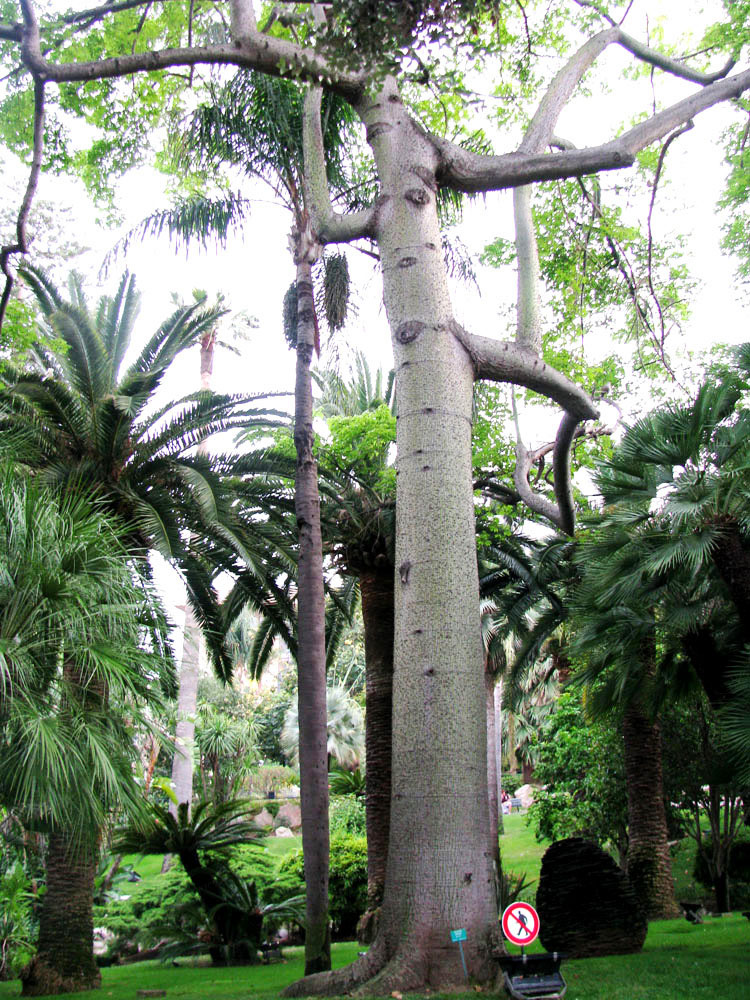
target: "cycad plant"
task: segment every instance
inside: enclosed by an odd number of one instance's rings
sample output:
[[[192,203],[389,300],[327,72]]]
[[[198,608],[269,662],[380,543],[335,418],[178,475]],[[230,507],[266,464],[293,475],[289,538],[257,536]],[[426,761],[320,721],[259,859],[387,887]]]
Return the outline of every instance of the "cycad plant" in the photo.
[[[172,854],[178,857],[200,899],[210,926],[212,938],[209,949],[213,964],[219,965],[257,962],[263,919],[256,896],[253,906],[246,908],[235,903],[240,889],[228,866],[228,853],[234,846],[246,843],[259,836],[260,832],[248,817],[248,803],[232,799],[219,804],[202,799],[190,812],[188,803],[179,803],[176,816],[166,807],[150,804],[145,818],[120,832],[115,841],[115,849],[125,853],[154,854]]]
[[[94,309],[89,306],[79,278],[72,276],[68,301],[40,271],[28,267],[23,272],[41,310],[41,332],[26,366],[4,365],[0,379],[0,451],[56,488],[94,491],[106,507],[122,519],[127,532],[126,543],[131,556],[143,556],[155,549],[180,571],[217,671],[226,677],[232,669],[223,641],[225,627],[212,586],[215,575],[225,569],[240,577],[243,598],[273,613],[283,599],[274,582],[276,567],[269,567],[269,553],[283,552],[284,544],[272,524],[276,511],[273,482],[239,478],[246,472],[241,458],[195,452],[200,444],[216,433],[278,422],[280,415],[259,405],[258,397],[221,395],[203,391],[158,406],[157,394],[177,355],[197,344],[217,320],[217,311],[200,305],[179,308],[165,320],[130,363],[124,363],[135,329],[139,299],[132,274],[124,276],[114,297],[103,296]],[[268,595],[276,595],[275,602],[265,603]]]

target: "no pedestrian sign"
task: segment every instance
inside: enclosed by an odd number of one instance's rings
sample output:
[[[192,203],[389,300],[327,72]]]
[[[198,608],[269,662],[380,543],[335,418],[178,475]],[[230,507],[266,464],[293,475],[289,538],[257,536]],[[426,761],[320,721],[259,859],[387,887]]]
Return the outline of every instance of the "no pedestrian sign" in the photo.
[[[508,906],[503,913],[501,920],[501,925],[503,933],[508,940],[514,944],[524,946],[534,942],[539,932],[540,921],[537,913],[533,906],[524,902],[515,902]]]

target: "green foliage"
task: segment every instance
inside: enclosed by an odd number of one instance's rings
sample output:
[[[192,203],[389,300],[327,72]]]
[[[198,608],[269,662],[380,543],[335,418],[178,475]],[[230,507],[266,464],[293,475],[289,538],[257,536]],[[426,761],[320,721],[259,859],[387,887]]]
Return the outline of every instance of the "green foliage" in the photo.
[[[331,787],[332,796],[329,814],[329,821],[331,836],[346,835],[360,837],[366,836],[366,817],[364,800],[359,794],[342,794]]]
[[[253,791],[256,795],[264,796],[269,792],[291,787],[299,784],[299,771],[294,768],[276,764],[264,764],[253,770],[250,780]]]
[[[16,861],[14,865],[0,874],[0,981],[15,978],[23,967],[30,961],[34,951],[35,930],[32,909],[32,894],[30,890],[30,882],[20,862]]]
[[[328,686],[326,691],[327,707],[327,753],[343,767],[357,766],[364,749],[364,718],[361,708],[342,686]],[[298,702],[292,702],[287,711],[282,732],[282,744],[285,754],[292,760],[298,760],[299,729]]]
[[[329,786],[332,796],[352,796],[364,798],[366,790],[366,781],[364,773],[359,767],[352,771],[340,768],[334,765],[329,772]]]
[[[384,496],[392,495],[395,490],[395,474],[393,469],[386,466],[389,449],[395,441],[396,431],[396,418],[387,405],[383,403],[376,409],[350,416],[332,416],[329,420],[330,441],[326,444],[322,463],[330,463],[343,473],[351,473],[368,484],[374,490]]]
[[[729,877],[733,884],[733,908],[738,908],[750,905],[750,832],[745,831],[734,841],[729,858],[727,870]],[[706,857],[713,855],[713,844],[710,837],[706,837],[703,851],[696,850],[693,872],[694,879],[709,888],[713,886],[713,879]]]
[[[187,875],[179,865],[172,865],[169,871],[157,877],[135,884],[127,897],[110,901],[104,906],[95,907],[95,924],[105,928],[115,935],[116,941],[111,951],[117,954],[128,941],[143,948],[153,947],[160,940],[163,928],[170,924],[195,933],[205,921],[205,914]]]
[[[289,693],[281,692],[267,692],[262,695],[261,699],[255,707],[253,716],[258,752],[264,762],[284,765],[288,762],[284,753],[281,742],[281,734],[285,715],[293,699]]]
[[[60,496],[45,489],[38,480],[28,482],[5,469],[0,471],[0,686],[3,692],[3,710],[0,719],[0,804],[10,808],[26,826],[64,825],[81,837],[99,829],[111,808],[118,807],[137,813],[141,799],[131,771],[137,753],[131,737],[133,723],[142,724],[144,706],[156,707],[159,676],[170,678],[170,663],[160,655],[141,649],[145,633],[161,620],[161,606],[147,585],[132,578],[122,531],[89,499],[83,496]]]
[[[344,327],[349,309],[350,291],[350,279],[347,258],[342,252],[334,254],[326,254],[323,259],[324,276],[323,283],[323,291],[324,311],[329,330],[334,333]]]
[[[512,798],[514,795],[518,788],[522,786],[524,782],[522,774],[517,774],[509,772],[503,772],[501,779],[502,789],[508,793]]]
[[[529,891],[535,883],[527,880],[526,872],[518,874],[503,870],[500,877],[498,907],[498,911],[501,915],[507,907],[518,900],[529,900],[531,895]]]
[[[2,451],[59,488],[96,490],[107,508],[126,521],[129,555],[141,558],[147,549],[155,549],[180,569],[214,664],[220,673],[230,674],[232,665],[223,643],[226,626],[213,589],[214,574],[222,569],[236,576],[243,603],[265,607],[272,617],[287,601],[275,583],[277,572],[265,573],[267,561],[276,562],[284,546],[272,521],[278,509],[267,480],[255,481],[241,456],[208,455],[195,449],[213,434],[244,428],[277,425],[279,414],[256,408],[254,397],[199,392],[156,408],[153,400],[177,355],[199,344],[201,337],[214,329],[222,313],[199,302],[173,311],[132,360],[124,361],[136,329],[139,300],[133,275],[124,275],[114,296],[103,296],[94,308],[89,307],[81,279],[71,275],[69,301],[41,271],[26,266],[22,271],[35,296],[41,314],[39,336],[27,366],[5,365],[0,372],[0,416]],[[269,591],[276,591],[276,601],[265,602]],[[279,617],[279,631],[286,633],[284,620]],[[264,519],[258,518],[259,506],[265,508]],[[239,478],[248,470],[248,481]]]
[[[539,748],[535,776],[542,785],[529,811],[529,821],[535,825],[538,839],[556,840],[571,836],[582,836],[602,846],[609,844],[621,849],[626,841],[627,819],[627,795],[621,737],[611,723],[588,720],[578,695],[569,693],[560,696],[557,710],[552,716],[548,727],[539,738]]]
[[[355,936],[357,921],[366,908],[367,900],[367,845],[364,837],[351,836],[338,834],[331,837],[330,849],[329,908],[334,934],[337,939],[350,939]],[[303,857],[300,851],[286,857],[279,866],[280,881],[289,878],[296,879],[296,884],[301,885],[304,879]]]

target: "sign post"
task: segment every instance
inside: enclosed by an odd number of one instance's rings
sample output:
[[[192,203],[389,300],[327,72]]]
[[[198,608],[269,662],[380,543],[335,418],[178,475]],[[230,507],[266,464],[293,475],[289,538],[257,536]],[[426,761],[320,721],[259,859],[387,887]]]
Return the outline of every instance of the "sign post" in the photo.
[[[540,921],[536,910],[531,904],[524,902],[516,902],[509,905],[502,914],[501,925],[503,933],[508,940],[523,948],[535,940],[539,932]]]
[[[452,942],[457,942],[459,946],[461,960],[465,977],[468,982],[469,978],[463,948],[463,941],[467,939],[467,930],[462,928],[462,929],[451,930],[450,934]]]

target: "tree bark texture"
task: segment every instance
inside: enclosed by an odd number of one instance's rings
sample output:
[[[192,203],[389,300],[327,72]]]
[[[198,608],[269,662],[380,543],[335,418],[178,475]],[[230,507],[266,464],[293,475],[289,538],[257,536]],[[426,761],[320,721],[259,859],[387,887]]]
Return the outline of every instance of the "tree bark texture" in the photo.
[[[46,889],[40,915],[38,950],[35,957],[22,973],[22,996],[37,996],[89,990],[100,986],[101,976],[93,955],[93,900],[95,865],[93,845],[83,840],[75,840],[64,832],[57,831],[49,834],[46,869]]]
[[[368,847],[368,911],[375,911],[382,904],[390,828],[394,619],[394,582],[392,566],[359,574],[366,660],[366,802],[366,823]]]
[[[394,84],[388,83],[375,102],[361,109],[377,165],[382,194],[377,226],[386,305],[394,349],[397,403],[397,510],[392,788],[391,828],[385,894],[374,955],[388,964],[366,985],[370,993],[439,985],[444,988],[465,983],[460,957],[450,938],[450,929],[467,928],[464,951],[469,972],[479,983],[494,978],[493,948],[496,942],[497,914],[489,832],[486,762],[486,723],[471,471],[472,394],[474,375],[471,359],[453,332],[454,323],[446,279],[436,207],[436,150],[409,120]]]
[[[628,799],[629,840],[627,858],[627,870],[631,883],[643,906],[648,919],[672,918],[680,914],[675,900],[663,794],[662,771],[661,730],[658,721],[651,721],[635,699],[625,710],[622,727]]]
[[[313,453],[312,389],[310,371],[314,342],[314,303],[310,260],[303,257],[297,261],[298,330],[295,398],[295,422],[294,437],[297,454],[295,489],[295,506],[299,537],[298,602],[298,682],[299,750],[302,828],[306,898],[305,975],[330,969],[330,937],[328,909],[329,856],[327,727],[325,629],[325,605],[317,466]]]

